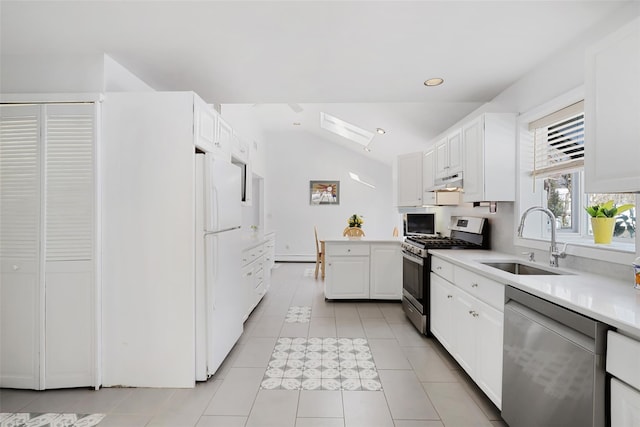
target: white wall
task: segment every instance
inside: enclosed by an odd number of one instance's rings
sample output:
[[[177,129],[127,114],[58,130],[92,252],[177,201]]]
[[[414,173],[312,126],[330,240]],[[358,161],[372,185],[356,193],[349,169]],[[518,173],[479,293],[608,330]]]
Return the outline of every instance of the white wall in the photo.
[[[19,93],[23,94],[38,93],[75,93],[90,92],[99,93],[103,91],[104,78],[103,68],[104,58],[102,54],[89,55],[3,55],[0,60],[0,93],[11,94]]]
[[[138,77],[125,68],[120,64],[107,55],[104,55],[104,90],[108,92],[127,91],[154,91],[154,89]]]
[[[249,144],[251,156],[252,172],[260,177],[264,177],[266,173],[266,152],[265,137],[262,131],[258,125],[258,122],[254,115],[254,106],[250,104],[225,104],[221,106],[221,115],[223,118],[243,140]]]
[[[310,135],[302,131],[292,131],[282,134],[268,134],[267,173],[265,181],[265,195],[266,229],[276,231],[276,260],[315,260],[315,249],[313,226],[317,226],[320,238],[342,238],[343,229],[347,226],[347,218],[355,213],[364,217],[363,229],[367,237],[378,238],[391,238],[394,225],[398,225],[399,215],[394,205],[392,186],[392,167],[367,158],[365,151],[360,155],[327,140]],[[310,205],[309,180],[340,180],[340,205]],[[355,172],[363,180],[376,186],[375,190],[349,178],[349,172]]]
[[[640,15],[640,2],[632,2],[628,6],[608,17],[575,40],[575,43],[544,61],[492,100],[492,109],[517,112],[521,114],[525,114],[561,96],[577,91],[584,84],[585,68],[585,54],[588,47],[623,25]],[[631,267],[613,263],[609,260],[602,260],[600,255],[576,256],[569,255],[567,259],[561,261],[562,265],[584,271],[607,275],[611,277],[627,278],[631,276]],[[500,228],[515,237],[516,227],[515,223],[519,221],[520,213],[530,206],[530,199],[526,202],[515,203],[511,220],[500,219]],[[545,260],[548,256],[547,250],[536,249],[537,260]],[[522,251],[533,249],[522,247],[512,246],[514,254],[520,256]],[[640,237],[636,237],[636,255],[640,255]],[[570,248],[569,253],[574,249]]]
[[[87,93],[102,93],[106,91],[151,91],[155,90],[107,55],[101,54],[91,55],[3,55],[0,59],[0,93],[7,94],[26,94],[43,93],[52,94]]]

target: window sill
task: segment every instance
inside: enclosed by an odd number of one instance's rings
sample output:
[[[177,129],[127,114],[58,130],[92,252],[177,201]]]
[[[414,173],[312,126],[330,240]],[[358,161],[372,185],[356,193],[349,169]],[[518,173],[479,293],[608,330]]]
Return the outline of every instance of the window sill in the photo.
[[[636,256],[635,251],[635,241],[631,243],[627,243],[615,241],[610,244],[594,244],[592,237],[586,238],[561,234],[557,236],[557,244],[561,250],[566,242],[568,245],[566,251],[568,255],[599,260],[609,262],[626,265],[630,265]],[[549,250],[550,243],[550,239],[520,238],[516,237],[514,243],[517,246],[527,247],[544,250]]]

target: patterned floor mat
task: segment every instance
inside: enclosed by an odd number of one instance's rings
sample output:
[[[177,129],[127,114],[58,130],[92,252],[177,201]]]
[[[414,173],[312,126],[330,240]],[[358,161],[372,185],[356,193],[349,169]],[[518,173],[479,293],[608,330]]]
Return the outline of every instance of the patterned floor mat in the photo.
[[[288,310],[287,314],[285,318],[285,322],[290,323],[309,323],[311,315],[311,306],[291,306]]]
[[[96,426],[105,416],[105,414],[87,414],[53,413],[0,413],[0,427],[89,427]]]
[[[355,391],[360,390],[377,391],[382,389],[377,370],[367,340],[363,338],[278,338],[261,386],[262,389],[311,390],[342,390]]]

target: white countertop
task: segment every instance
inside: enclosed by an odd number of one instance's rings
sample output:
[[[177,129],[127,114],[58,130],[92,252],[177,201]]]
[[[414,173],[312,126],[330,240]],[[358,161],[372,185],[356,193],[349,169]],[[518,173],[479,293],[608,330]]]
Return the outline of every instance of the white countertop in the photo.
[[[269,232],[243,232],[241,235],[242,246],[242,250],[247,250],[264,243],[270,238],[271,238],[274,233],[273,230]]]
[[[507,284],[605,323],[640,338],[640,290],[634,289],[632,275],[627,281],[623,281],[560,267],[556,270],[569,273],[565,275],[516,275],[482,264],[481,262],[517,261],[526,264],[532,263],[512,255],[482,250],[429,250],[429,253],[455,264],[502,283]],[[550,269],[548,263],[538,261],[532,264],[545,269]]]
[[[403,237],[378,238],[370,238],[365,236],[360,239],[355,239],[351,240],[346,237],[341,237],[326,239],[319,239],[327,243],[391,243],[396,242],[399,244],[403,241]]]

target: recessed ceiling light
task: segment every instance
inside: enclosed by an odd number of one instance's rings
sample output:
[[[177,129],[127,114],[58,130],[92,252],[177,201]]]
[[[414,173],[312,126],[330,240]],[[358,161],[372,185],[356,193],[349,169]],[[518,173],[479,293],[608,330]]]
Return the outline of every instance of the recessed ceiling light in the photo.
[[[444,79],[440,78],[431,78],[425,81],[424,80],[424,85],[427,86],[436,86],[441,85],[444,81]]]
[[[382,128],[377,128],[376,131],[378,134],[382,134],[381,135],[386,133],[386,131]]]

